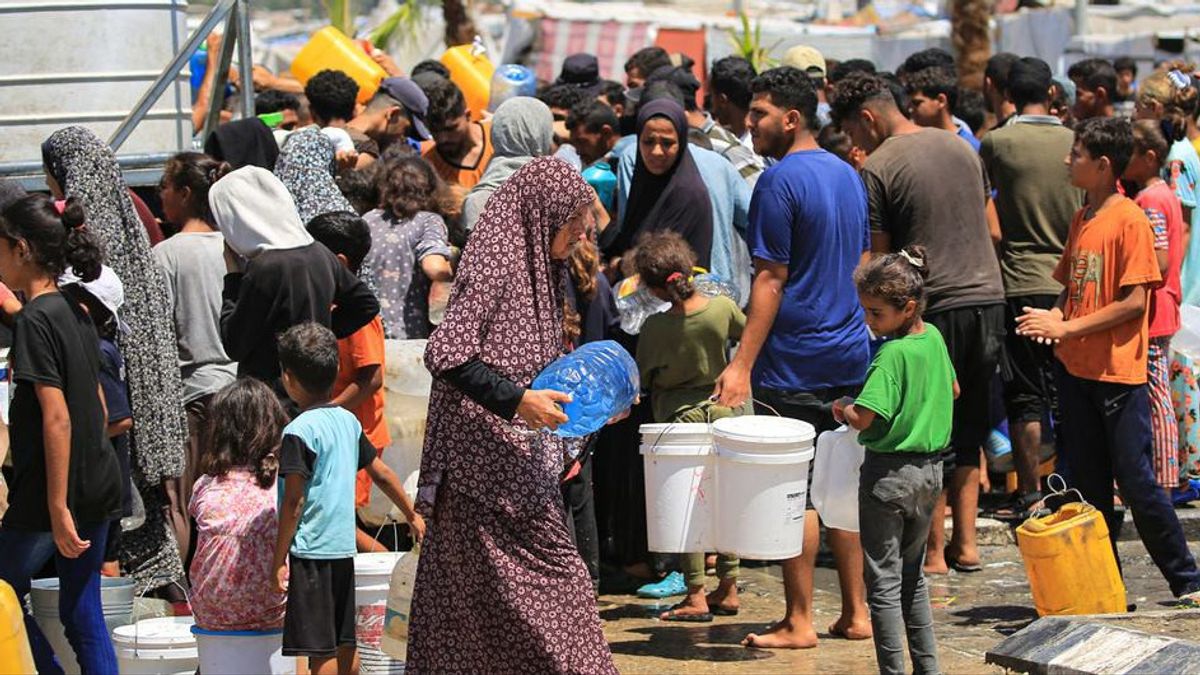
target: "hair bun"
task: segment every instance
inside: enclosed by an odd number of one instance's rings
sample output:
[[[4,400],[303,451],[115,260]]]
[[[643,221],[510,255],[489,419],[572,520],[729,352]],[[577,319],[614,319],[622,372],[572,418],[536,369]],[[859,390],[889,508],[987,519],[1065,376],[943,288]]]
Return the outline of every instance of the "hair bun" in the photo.
[[[65,202],[60,217],[63,227],[69,230],[74,230],[84,225],[86,218],[86,214],[82,205],[76,197],[69,197]]]

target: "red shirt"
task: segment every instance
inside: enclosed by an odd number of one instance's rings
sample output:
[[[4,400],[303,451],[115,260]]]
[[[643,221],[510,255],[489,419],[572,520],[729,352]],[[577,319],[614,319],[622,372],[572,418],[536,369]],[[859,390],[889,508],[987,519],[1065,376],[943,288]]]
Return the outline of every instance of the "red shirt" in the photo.
[[[1166,250],[1168,255],[1168,264],[1163,283],[1155,289],[1151,297],[1148,334],[1150,338],[1172,336],[1180,327],[1180,307],[1182,296],[1180,272],[1184,256],[1183,243],[1184,226],[1181,205],[1177,196],[1167,183],[1161,182],[1139,192],[1135,201],[1145,212],[1152,226],[1156,251]]]

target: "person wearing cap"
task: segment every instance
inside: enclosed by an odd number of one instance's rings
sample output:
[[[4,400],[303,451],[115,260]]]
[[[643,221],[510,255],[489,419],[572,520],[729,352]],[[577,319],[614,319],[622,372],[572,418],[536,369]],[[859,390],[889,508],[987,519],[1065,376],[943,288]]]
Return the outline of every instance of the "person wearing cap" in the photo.
[[[559,77],[553,84],[564,84],[574,86],[583,90],[590,95],[595,95],[599,89],[601,84],[598,60],[594,55],[585,53],[578,53],[565,58]]]
[[[789,66],[805,72],[814,82],[818,97],[817,118],[821,129],[831,123],[832,119],[826,93],[827,63],[821,52],[812,47],[804,45],[797,45],[788,49],[781,61],[781,66]]]
[[[428,98],[416,83],[406,77],[390,77],[382,81],[380,88],[361,113],[346,124],[346,128],[359,153],[356,168],[363,168],[378,159],[391,143],[406,142],[415,152],[419,152],[421,142],[432,138],[424,122],[428,107]]]

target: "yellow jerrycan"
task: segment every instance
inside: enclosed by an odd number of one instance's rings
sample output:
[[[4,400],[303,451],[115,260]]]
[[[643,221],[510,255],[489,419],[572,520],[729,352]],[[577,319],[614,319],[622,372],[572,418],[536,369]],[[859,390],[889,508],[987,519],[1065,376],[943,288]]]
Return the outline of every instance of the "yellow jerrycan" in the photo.
[[[473,44],[451,47],[441,56],[441,61],[449,70],[451,74],[450,78],[462,91],[471,120],[480,121],[489,101],[491,82],[495,67],[487,57],[486,50],[480,37],[476,36]]]
[[[1065,503],[1050,515],[1028,519],[1016,529],[1017,541],[1026,569],[1036,610],[1039,616],[1115,613],[1127,611],[1125,589],[1111,545],[1107,525],[1100,511],[1084,501],[1078,490],[1054,490],[1055,495],[1075,494],[1080,501]],[[1065,481],[1055,473],[1050,480],[1051,484],[1056,477],[1065,486]]]
[[[21,604],[12,588],[8,583],[0,580],[0,673],[32,673],[36,671],[25,628]]]
[[[359,85],[357,101],[364,104],[374,96],[387,73],[364,51],[363,47],[332,26],[327,26],[314,33],[292,62],[291,73],[302,84],[306,84],[311,77],[324,70],[339,70],[346,74]]]

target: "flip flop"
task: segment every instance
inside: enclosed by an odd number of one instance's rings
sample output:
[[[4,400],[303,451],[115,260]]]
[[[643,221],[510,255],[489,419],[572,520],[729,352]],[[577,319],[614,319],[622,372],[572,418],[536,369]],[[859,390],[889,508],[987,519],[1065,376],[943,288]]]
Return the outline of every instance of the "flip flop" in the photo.
[[[958,559],[953,557],[948,554],[948,546],[944,553],[944,558],[950,568],[961,573],[975,573],[980,572],[984,569],[981,563],[965,564],[958,561]]]
[[[712,613],[694,614],[679,614],[676,608],[671,608],[667,613],[665,617],[660,617],[661,621],[676,622],[701,623],[708,623],[713,622],[714,618]]]
[[[711,615],[725,617],[732,616],[736,616],[740,613],[738,608],[731,609],[718,606],[711,606]]]

